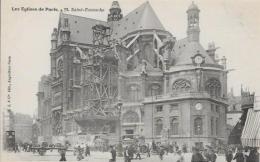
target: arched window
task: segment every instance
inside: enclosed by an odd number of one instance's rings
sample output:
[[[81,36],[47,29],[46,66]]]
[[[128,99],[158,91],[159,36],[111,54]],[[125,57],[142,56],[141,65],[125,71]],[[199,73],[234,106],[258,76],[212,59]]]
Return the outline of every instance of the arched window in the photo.
[[[141,90],[139,85],[133,84],[134,85],[130,85],[128,88],[128,93],[129,91],[128,95],[130,95],[128,97],[130,101],[137,101],[141,99]]]
[[[201,117],[197,117],[196,119],[195,117],[194,124],[194,131],[195,135],[202,135],[203,129],[203,122]]]
[[[139,121],[139,117],[137,113],[133,111],[130,111],[126,112],[123,116],[123,120],[122,118],[123,122],[124,123],[138,123]]]
[[[220,97],[221,95],[221,84],[219,80],[215,78],[213,78],[209,79],[206,83],[205,88],[208,93],[213,97]]]
[[[156,132],[154,133],[157,135],[161,135],[161,134],[163,127],[163,123],[162,119],[158,119],[157,121],[156,119],[155,128]]]
[[[176,80],[173,84],[172,89],[174,91],[186,91],[190,89],[191,88],[191,84],[190,81],[189,81],[185,79],[180,79]]]
[[[179,133],[178,129],[179,131],[179,123],[178,118],[174,118],[171,120],[170,127],[170,131],[171,135],[178,135]]]

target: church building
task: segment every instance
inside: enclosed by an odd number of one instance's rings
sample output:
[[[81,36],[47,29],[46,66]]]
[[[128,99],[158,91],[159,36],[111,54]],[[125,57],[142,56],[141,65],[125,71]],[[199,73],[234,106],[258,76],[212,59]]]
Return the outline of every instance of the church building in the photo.
[[[48,81],[50,87],[51,109],[48,113],[51,118],[51,137],[63,138],[74,144],[78,135],[89,141],[97,139],[101,139],[109,144],[114,144],[133,139],[143,139],[147,144],[153,141],[163,143],[175,143],[180,146],[186,144],[188,147],[226,143],[226,113],[228,105],[227,98],[227,81],[226,58],[216,59],[216,48],[214,43],[209,43],[207,50],[201,45],[200,40],[199,7],[193,2],[186,11],[187,17],[187,37],[178,39],[164,28],[148,1],[124,16],[118,2],[114,1],[109,11],[107,21],[96,20],[64,13],[60,13],[58,25],[53,31],[51,39],[52,47],[50,52],[51,70]],[[38,100],[44,99],[44,95]]]

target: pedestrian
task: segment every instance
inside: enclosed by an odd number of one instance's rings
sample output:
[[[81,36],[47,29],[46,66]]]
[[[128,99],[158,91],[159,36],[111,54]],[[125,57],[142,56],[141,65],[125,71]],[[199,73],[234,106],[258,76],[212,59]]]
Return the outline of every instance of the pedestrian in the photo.
[[[199,151],[199,149],[198,148],[194,148],[193,151],[191,162],[205,162],[205,160],[202,155]]]
[[[210,155],[209,150],[205,149],[204,148],[202,155],[205,160],[205,162],[210,162]]]
[[[30,152],[30,143],[29,145],[28,143],[26,152]]]
[[[109,162],[116,162],[116,151],[113,146],[110,146],[111,152],[110,150],[111,156],[111,160],[110,158]]]
[[[150,154],[151,150],[149,146],[149,143],[147,146],[147,157],[150,157]]]
[[[85,156],[90,156],[90,149],[88,145],[86,143],[85,152]]]
[[[60,156],[61,154],[61,157],[59,161],[66,161],[66,156],[65,158],[66,153],[66,149],[61,149]]]
[[[239,149],[238,150],[238,151],[235,155],[233,159],[234,160],[236,160],[236,162],[244,162],[245,158],[244,154],[243,153],[241,148]]]
[[[183,153],[187,153],[187,148],[186,144],[183,144],[182,148],[183,152]]]
[[[124,154],[125,162],[131,162],[131,159],[129,155],[129,150],[127,145],[124,152]]]
[[[163,159],[164,151],[163,147],[160,147],[159,150],[159,156],[162,161]]]
[[[229,162],[231,162],[233,158],[233,154],[232,150],[228,150],[225,156],[226,157],[226,161]]]
[[[184,162],[184,155],[183,157],[182,152],[183,151],[179,150],[177,152],[177,161],[175,162]]]
[[[141,159],[141,155],[140,146],[137,146],[136,153],[136,160],[138,157],[140,161]]]
[[[249,156],[247,160],[247,162],[259,162],[259,153],[258,153],[256,148],[252,148],[254,149],[251,149]]]
[[[18,144],[16,142],[15,144],[15,153],[18,152],[19,152]]]
[[[252,162],[248,160],[249,155],[250,153],[248,148],[245,148],[244,153],[243,151],[244,157],[244,161],[247,162]]]
[[[74,148],[73,155],[76,156],[78,151],[78,143],[74,145]]]
[[[209,155],[209,161],[212,162],[216,162],[217,156],[213,149],[211,149]]]
[[[78,153],[77,160],[79,161],[83,159],[84,159],[83,152],[83,147],[82,149],[79,145],[78,147]]]
[[[255,162],[259,162],[260,161],[259,156],[259,152],[255,147]]]
[[[175,150],[176,148],[176,152],[178,152],[179,148],[178,144],[176,142]]]
[[[152,141],[152,151],[158,150],[157,149],[157,147],[154,141]]]

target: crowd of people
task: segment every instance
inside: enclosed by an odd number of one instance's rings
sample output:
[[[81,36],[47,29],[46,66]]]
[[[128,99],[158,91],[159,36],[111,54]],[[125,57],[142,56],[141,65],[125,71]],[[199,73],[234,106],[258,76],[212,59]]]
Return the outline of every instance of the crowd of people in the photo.
[[[175,158],[177,162],[185,162],[184,153],[189,152],[186,145],[179,147],[176,143],[170,144],[165,144],[163,145],[159,143],[152,142],[152,145],[146,144],[128,144],[123,147],[121,144],[122,150],[119,149],[119,145],[109,146],[104,146],[101,150],[109,151],[110,155],[109,162],[116,162],[117,157],[119,152],[122,152],[125,162],[130,162],[134,159],[139,160],[151,157],[151,154],[158,155],[160,160],[163,160],[165,155],[169,153],[174,153]],[[208,148],[194,147],[192,149],[192,153],[191,162],[216,162],[219,154],[224,155],[226,162],[230,162],[234,161],[239,162],[259,162],[259,153],[257,149],[248,147],[236,146],[230,146],[225,148],[219,147],[206,147]],[[73,149],[73,153],[77,160],[79,161],[91,155],[91,150],[96,150],[95,148],[91,148],[86,144],[76,144]],[[40,147],[40,145],[33,145],[29,143],[15,143],[14,147],[8,151],[19,152],[35,152],[34,147]],[[60,161],[66,161],[66,152],[70,146],[66,145],[68,146],[60,147],[65,149],[59,149],[60,156]],[[47,145],[48,148],[56,147],[56,145],[49,144],[51,145]]]
[[[231,149],[227,149],[225,153],[225,156],[226,162],[230,162],[234,160],[237,162],[259,162],[259,154],[256,148],[249,148],[237,147],[235,151]],[[202,151],[197,148],[194,148],[193,151],[191,162],[216,162],[218,155],[217,157],[217,153],[213,150],[215,149],[206,149]]]
[[[13,152],[14,152],[14,153],[23,151],[24,152],[32,152],[32,147],[34,146],[30,143],[15,143],[15,144],[5,149],[8,151]]]

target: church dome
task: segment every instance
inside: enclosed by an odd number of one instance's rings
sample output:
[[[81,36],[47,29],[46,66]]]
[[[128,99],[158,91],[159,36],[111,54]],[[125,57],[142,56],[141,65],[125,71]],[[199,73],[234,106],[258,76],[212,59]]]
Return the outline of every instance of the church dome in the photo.
[[[113,1],[112,4],[111,9],[120,9],[120,7],[118,1]]]

